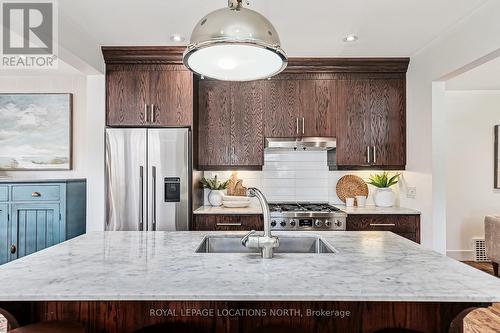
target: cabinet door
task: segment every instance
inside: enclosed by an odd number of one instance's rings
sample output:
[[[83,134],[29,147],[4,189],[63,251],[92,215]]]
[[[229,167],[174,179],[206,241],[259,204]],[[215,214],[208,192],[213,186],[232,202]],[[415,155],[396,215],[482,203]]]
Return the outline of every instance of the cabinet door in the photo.
[[[171,126],[192,126],[193,120],[193,77],[192,72],[178,68],[171,70],[162,70],[151,72],[151,78],[150,103],[154,104],[154,113],[150,120],[154,125]]]
[[[253,81],[255,82],[235,83],[231,88],[231,141],[232,165],[244,167],[247,166],[262,166],[264,163],[264,145],[263,128],[262,81]]]
[[[370,80],[341,80],[337,82],[337,108],[338,112],[337,135],[337,164],[340,166],[368,166],[368,159],[367,151],[371,144],[371,126],[370,105],[368,102]]]
[[[405,87],[405,83],[404,79],[384,79],[382,80],[371,80],[370,85],[370,93],[371,127],[372,145],[374,150],[372,160],[372,164],[378,166],[388,166],[404,168],[406,163],[406,148]]]
[[[199,99],[199,127],[198,150],[198,162],[201,168],[221,166],[231,166],[231,156],[230,152],[231,138],[230,132],[231,128],[231,100],[230,95],[231,83],[227,82],[213,81],[206,81],[200,84]]]
[[[9,261],[10,254],[9,249],[10,251],[10,244],[9,240],[10,232],[10,226],[8,218],[8,204],[0,204],[0,265],[5,263]]]
[[[11,254],[10,260],[19,258],[59,243],[64,240],[64,230],[60,217],[60,208],[59,204],[52,204],[30,203],[28,204],[16,204],[12,205],[12,228],[11,243],[16,247],[16,251]]]
[[[310,137],[335,137],[336,133],[336,120],[335,93],[336,81],[332,80],[327,80],[314,79],[310,80],[300,80],[300,101],[301,119],[299,131],[303,136]]]
[[[146,107],[150,102],[148,101],[150,80],[150,71],[116,70],[109,70],[106,75],[107,105],[107,125],[112,126],[136,126],[147,125]]]
[[[264,130],[265,137],[294,137],[299,136],[300,127],[298,123],[300,115],[299,84],[299,80],[284,80],[277,79],[273,80],[263,81]]]
[[[194,214],[193,227],[194,231],[236,231],[263,230],[263,219],[262,215],[216,215]]]

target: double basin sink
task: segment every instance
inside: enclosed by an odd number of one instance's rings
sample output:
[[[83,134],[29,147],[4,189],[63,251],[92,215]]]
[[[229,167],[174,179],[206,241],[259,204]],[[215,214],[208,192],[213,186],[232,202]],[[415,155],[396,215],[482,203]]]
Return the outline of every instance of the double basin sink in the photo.
[[[279,247],[274,250],[275,253],[322,254],[332,254],[336,253],[335,249],[332,247],[319,236],[284,236],[279,235]],[[195,253],[260,253],[259,249],[246,248],[241,242],[242,235],[214,235],[212,236],[206,236],[202,241]]]

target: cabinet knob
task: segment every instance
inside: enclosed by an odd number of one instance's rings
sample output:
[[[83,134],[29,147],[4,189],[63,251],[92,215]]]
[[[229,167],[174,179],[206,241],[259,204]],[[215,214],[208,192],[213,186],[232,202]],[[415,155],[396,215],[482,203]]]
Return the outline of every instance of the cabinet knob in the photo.
[[[12,254],[16,253],[17,249],[15,245],[13,243],[10,247],[10,253]]]
[[[38,192],[34,192],[30,195],[33,197],[40,197],[41,195],[42,194]]]

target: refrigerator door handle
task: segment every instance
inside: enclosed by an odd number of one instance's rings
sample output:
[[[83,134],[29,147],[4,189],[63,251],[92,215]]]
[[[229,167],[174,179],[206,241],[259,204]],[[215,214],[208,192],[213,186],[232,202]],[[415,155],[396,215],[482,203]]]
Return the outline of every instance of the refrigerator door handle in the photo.
[[[157,197],[156,188],[156,170],[157,170],[155,166],[153,166],[152,169],[152,231],[156,231],[156,212],[157,208],[156,195]]]
[[[144,167],[140,165],[140,198],[139,217],[139,231],[143,231],[144,229],[144,223],[143,219],[144,211],[144,189],[143,191],[144,185]]]

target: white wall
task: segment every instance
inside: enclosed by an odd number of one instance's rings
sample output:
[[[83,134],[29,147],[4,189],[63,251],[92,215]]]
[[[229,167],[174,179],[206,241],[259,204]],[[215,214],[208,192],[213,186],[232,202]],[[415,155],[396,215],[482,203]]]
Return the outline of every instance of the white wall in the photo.
[[[472,260],[472,237],[484,237],[484,216],[490,214],[500,214],[500,190],[493,190],[494,164],[494,142],[493,127],[500,124],[500,91],[446,91],[446,120],[448,127],[446,138],[447,160],[446,176],[447,206],[447,254],[457,259]]]
[[[104,97],[105,93],[104,82],[104,76],[66,75],[40,76],[0,76],[0,93],[73,93],[73,169],[68,171],[25,171],[5,172],[6,175],[15,178],[43,179],[54,178],[87,178],[87,230],[104,230],[104,200],[103,196],[104,180],[104,122],[105,106]]]
[[[424,48],[412,55],[407,78],[407,122],[408,134],[407,153],[408,161],[405,179],[408,184],[417,187],[417,196],[414,200],[402,195],[400,205],[422,211],[422,245],[444,253],[446,249],[446,238],[445,227],[446,205],[442,202],[443,198],[442,191],[446,191],[445,178],[433,176],[443,173],[439,145],[434,150],[433,141],[437,143],[444,123],[442,119],[446,114],[442,103],[435,103],[433,110],[433,88],[432,83],[493,52],[500,49],[500,21],[497,16],[500,11],[500,1],[489,1],[471,14],[443,33],[441,37],[437,38]]]

